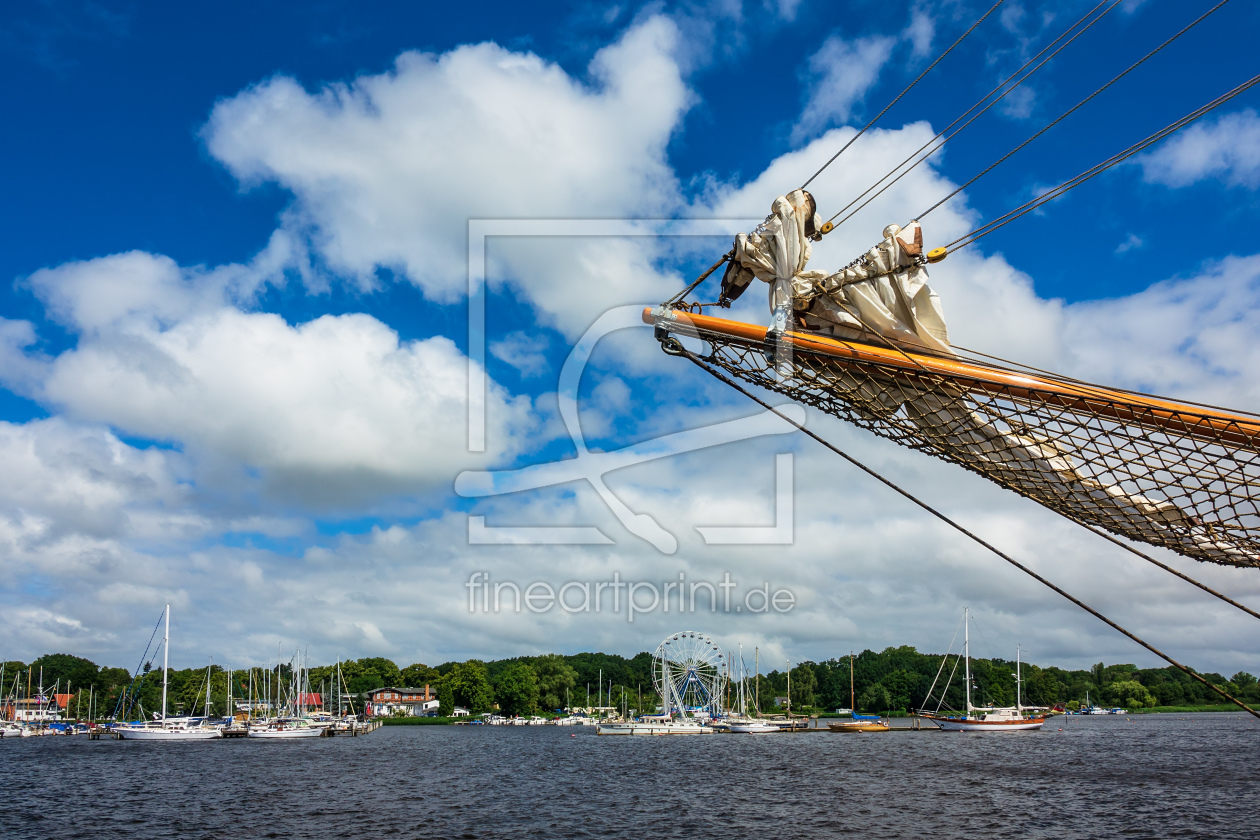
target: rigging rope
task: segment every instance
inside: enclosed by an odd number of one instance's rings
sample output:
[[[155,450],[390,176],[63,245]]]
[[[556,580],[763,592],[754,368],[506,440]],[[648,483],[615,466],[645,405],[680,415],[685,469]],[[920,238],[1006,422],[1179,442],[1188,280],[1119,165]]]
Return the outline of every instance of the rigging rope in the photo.
[[[994,162],[916,217],[922,219],[1008,159],[1112,86],[1227,3],[1230,0],[1221,0],[1218,3],[1116,76]]]
[[[1071,521],[1086,528],[1099,536],[1147,561],[1161,569],[1178,577],[1242,611],[1260,620],[1260,613],[1209,587],[1205,584],[1152,557],[1133,546],[1123,542],[1099,528],[1089,523],[1060,511],[1055,511]]]
[[[965,616],[960,620],[951,639],[947,652],[944,656],[928,692],[924,701],[924,706],[930,702],[931,698],[934,693],[935,687],[943,670],[944,666],[947,662],[952,652],[953,645],[956,640],[958,631],[962,626]],[[951,680],[952,682],[952,673]]]
[[[154,639],[161,626],[165,611],[164,609],[157,622],[135,671],[130,683],[117,700],[113,716],[116,721],[121,713],[129,713],[136,699],[132,691],[136,681],[140,676],[141,669],[146,661]],[[123,710],[122,705],[131,694],[131,703]]]
[[[675,338],[669,336],[660,341],[666,353],[686,358],[698,367],[773,413],[843,459],[986,549],[1167,662],[1225,699],[1259,719],[1260,713],[1222,689],[1105,616],[928,504],[805,427],[713,367],[687,349]]]
[[[665,301],[663,305],[670,306],[682,300],[706,279],[719,267],[734,255],[733,249],[725,254],[687,287],[672,297]]]
[[[835,219],[882,184],[895,173],[936,141],[942,141],[837,224],[842,224],[937,151],[1013,91],[1116,7],[1124,0],[1103,0],[1004,80],[874,184],[843,207],[826,222],[831,226]],[[1031,65],[1109,2],[1108,6],[1021,78],[1011,83]],[[1012,85],[954,131],[945,136],[952,129],[996,93],[1008,84]]]
[[[1008,223],[1032,211],[1135,155],[1180,129],[1192,123],[1221,105],[1260,83],[1260,73],[1217,98],[1195,110],[1171,124],[1054,188],[944,246],[948,250],[956,250],[971,244]]]
[[[1000,6],[1006,1],[997,0],[997,2],[968,28],[961,36],[933,61],[930,65],[890,102],[821,167],[802,184],[800,189],[805,189],[814,180],[876,122],[901,99],[975,29]]]

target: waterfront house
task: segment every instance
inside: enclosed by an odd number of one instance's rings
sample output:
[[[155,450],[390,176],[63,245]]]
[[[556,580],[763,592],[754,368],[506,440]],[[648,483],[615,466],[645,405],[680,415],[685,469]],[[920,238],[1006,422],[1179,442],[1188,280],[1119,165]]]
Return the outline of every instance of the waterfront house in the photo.
[[[404,714],[412,716],[422,716],[437,708],[438,703],[435,692],[429,684],[421,688],[386,687],[370,690],[367,694],[366,708],[370,716],[389,716],[395,714]]]
[[[58,721],[62,719],[62,712],[68,704],[72,695],[63,695],[37,696],[26,698],[20,698],[6,703],[4,713],[5,719],[26,722],[41,722]]]

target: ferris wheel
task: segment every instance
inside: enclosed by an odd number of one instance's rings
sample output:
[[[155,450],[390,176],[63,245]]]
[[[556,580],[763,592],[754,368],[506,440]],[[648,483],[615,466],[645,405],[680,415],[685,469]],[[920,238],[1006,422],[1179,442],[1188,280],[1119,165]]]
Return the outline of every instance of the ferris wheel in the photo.
[[[722,697],[726,679],[727,662],[719,646],[707,635],[691,631],[672,634],[659,645],[653,656],[653,684],[664,701],[664,711],[668,714],[678,713],[684,716],[717,717],[722,713]]]

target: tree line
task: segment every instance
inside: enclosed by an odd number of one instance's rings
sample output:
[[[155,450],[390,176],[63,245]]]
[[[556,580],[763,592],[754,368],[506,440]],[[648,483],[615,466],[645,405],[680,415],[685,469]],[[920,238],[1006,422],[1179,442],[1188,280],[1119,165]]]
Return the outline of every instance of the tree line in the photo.
[[[418,662],[400,668],[393,660],[372,656],[309,669],[310,691],[330,693],[339,668],[345,692],[356,700],[356,711],[360,711],[364,693],[380,687],[434,687],[442,714],[450,714],[456,706],[478,713],[530,714],[574,707],[606,706],[642,712],[658,709],[661,702],[653,687],[651,654],[643,652],[631,657],[602,653],[554,654],[486,661],[473,659],[430,666]],[[1218,696],[1174,667],[1142,669],[1130,664],[1097,665],[1080,671],[1022,663],[1024,705],[1046,706],[1082,704],[1088,696],[1094,704],[1129,708],[1216,704]],[[122,716],[135,717],[160,711],[161,669],[147,662],[136,676],[123,668],[99,666],[85,658],[57,652],[29,662],[5,661],[0,694],[27,696],[28,674],[36,692],[41,668],[45,692],[72,693],[70,714],[86,718],[90,698],[100,718],[111,716],[122,698]],[[960,709],[964,704],[963,666],[957,660],[903,646],[862,652],[853,658],[852,684],[856,708],[863,712],[908,711],[925,708]],[[211,714],[228,713],[228,691],[239,701],[252,693],[259,698],[267,687],[288,686],[292,669],[287,663],[277,667],[229,672],[218,666],[170,670],[167,713],[199,713],[205,709],[207,686]],[[798,713],[850,708],[850,659],[846,656],[817,662],[803,661],[790,670],[791,710]],[[975,705],[1013,705],[1015,701],[1015,663],[1006,659],[971,659],[972,700]],[[789,697],[789,672],[775,669],[747,681],[748,708],[769,713],[783,710],[778,700]],[[1227,679],[1213,672],[1200,675],[1244,701],[1260,702],[1260,684],[1250,673],[1240,672]]]

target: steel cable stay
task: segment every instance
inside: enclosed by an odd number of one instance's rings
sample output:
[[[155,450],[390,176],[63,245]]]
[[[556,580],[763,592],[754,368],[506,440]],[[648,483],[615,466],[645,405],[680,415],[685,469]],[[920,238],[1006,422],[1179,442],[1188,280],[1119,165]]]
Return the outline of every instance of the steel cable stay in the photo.
[[[120,713],[125,714],[130,710],[137,700],[132,690],[136,682],[140,677],[141,671],[146,661],[149,661],[149,652],[157,633],[161,626],[165,610],[159,618],[138,664],[131,681],[116,702],[114,713],[115,721],[119,718]],[[125,709],[122,708],[124,702],[130,696],[131,702]],[[161,644],[154,651],[153,655],[156,656],[157,651],[161,649]]]
[[[995,4],[978,19],[954,42],[943,52],[885,107],[848,141],[821,167],[802,184],[800,189],[804,189],[848,149],[860,137],[870,128],[899,101],[986,19],[1003,4],[1006,0],[998,0]]]
[[[964,183],[959,186],[915,218],[922,219],[987,174],[1112,86],[1226,4],[1230,0],[1220,0],[1217,4],[1153,49],[1093,92]]]
[[[1124,0],[1102,0],[1030,59],[884,176],[835,213],[824,225],[824,234],[845,221],[869,202],[864,203],[838,223],[834,224],[835,219],[859,202],[874,190],[881,188],[869,199],[872,200],[894,184],[928,158],[1013,91],[1122,2]],[[890,183],[880,186],[939,139],[938,144],[903,171]],[[1103,6],[1107,7],[1095,16],[1096,12]],[[1041,59],[1052,47],[1053,52]],[[1028,70],[1040,58],[1040,63]],[[1074,34],[1070,34],[1078,27],[1082,27]],[[994,94],[999,94],[985,105]],[[954,130],[964,120],[963,124]]]
[[[945,252],[956,250],[971,244],[1016,219],[1038,208],[1153,145],[1260,83],[1260,74],[1253,77],[1160,130],[1035,198],[982,226],[943,246]]]
[[[952,652],[953,645],[957,639],[958,631],[962,626],[964,620],[960,620],[955,630],[945,656],[944,656],[928,692],[924,702],[925,707],[929,703],[933,695],[940,676]],[[952,681],[952,672],[950,680]]]
[[[686,358],[702,370],[760,405],[863,472],[883,484],[939,520],[1125,636],[1230,702],[1260,720],[1260,713],[1199,674],[1126,629],[941,512],[850,455],[745,388],[700,357],[688,350],[674,336],[666,335],[660,339],[665,353]]]

